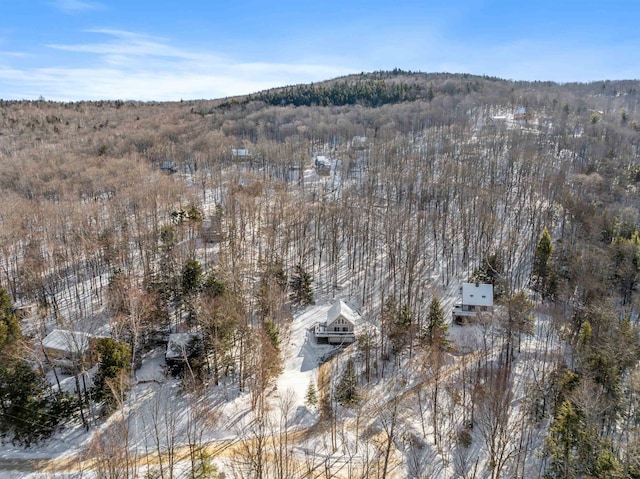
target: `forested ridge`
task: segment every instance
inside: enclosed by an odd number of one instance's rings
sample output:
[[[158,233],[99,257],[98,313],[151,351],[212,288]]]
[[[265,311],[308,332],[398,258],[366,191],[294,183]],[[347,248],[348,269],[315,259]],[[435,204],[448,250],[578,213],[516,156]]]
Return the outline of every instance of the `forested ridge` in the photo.
[[[481,82],[504,81],[497,78],[484,76],[441,74],[430,74],[414,73],[396,69],[390,72],[379,72],[349,76],[318,84],[304,84],[272,89],[248,96],[243,99],[230,99],[220,104],[217,108],[227,108],[233,105],[249,103],[253,101],[261,101],[273,106],[333,106],[360,105],[368,107],[377,107],[388,104],[419,100],[432,100],[437,92],[434,88],[442,87],[440,93],[457,94],[464,92],[478,91],[481,87]],[[443,79],[456,80],[443,84]]]
[[[156,477],[172,477],[178,445],[188,446],[191,473],[214,478],[219,468],[239,477],[306,477],[322,469],[321,477],[551,477],[640,478],[640,389],[638,320],[640,257],[640,82],[631,80],[567,84],[513,81],[470,75],[392,71],[348,76],[317,84],[284,87],[235,98],[167,103],[0,101],[0,284],[4,291],[0,313],[0,432],[5,443],[39,445],[66,424],[93,433],[88,455],[112,477],[135,477],[143,471],[129,404],[140,394],[135,371],[176,332],[195,333],[192,354],[173,368],[185,417],[156,398],[168,393],[160,385],[148,410],[154,419],[136,420],[137,427],[147,427],[148,448],[161,459]],[[302,405],[274,388],[293,352],[288,350],[300,314],[339,298],[351,302],[365,320],[356,344],[316,370]],[[452,325],[449,316],[461,281],[492,282],[496,299],[494,313],[472,325]],[[89,333],[98,338],[94,351],[73,364],[72,372],[54,368],[41,341],[55,328]],[[208,448],[206,431],[231,429],[222,404],[246,397],[249,421],[232,429],[239,442],[228,464]],[[93,383],[62,388],[65,377],[81,377],[95,366]],[[316,425],[294,435],[294,420],[312,420]],[[114,423],[108,432],[94,433],[107,417]],[[327,158],[327,170],[320,169],[317,157]]]

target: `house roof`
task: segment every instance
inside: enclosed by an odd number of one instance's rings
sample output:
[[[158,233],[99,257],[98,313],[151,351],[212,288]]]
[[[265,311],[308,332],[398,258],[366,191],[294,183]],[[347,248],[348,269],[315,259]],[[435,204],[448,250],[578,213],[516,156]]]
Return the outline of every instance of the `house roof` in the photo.
[[[170,359],[184,358],[186,353],[187,357],[189,353],[188,348],[190,342],[196,338],[202,338],[201,333],[188,333],[172,333],[169,337],[165,358]]]
[[[356,321],[356,313],[343,301],[338,299],[329,310],[327,314],[327,326],[334,322],[337,318],[341,316],[345,319],[349,321],[354,325]]]
[[[88,333],[76,331],[63,330],[59,329],[55,329],[42,340],[42,346],[49,349],[54,350],[77,354],[83,354],[89,347],[89,339],[95,336]]]
[[[462,305],[487,306],[493,306],[493,284],[473,283],[462,283]]]
[[[331,167],[331,163],[329,160],[323,159],[320,159],[316,160],[316,166],[318,169],[322,169],[329,170]]]

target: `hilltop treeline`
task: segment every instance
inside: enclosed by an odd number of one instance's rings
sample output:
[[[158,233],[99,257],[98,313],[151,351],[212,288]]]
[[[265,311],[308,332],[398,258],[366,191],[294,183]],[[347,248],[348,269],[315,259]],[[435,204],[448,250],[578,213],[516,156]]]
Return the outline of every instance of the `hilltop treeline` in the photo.
[[[281,106],[289,105],[298,106],[329,106],[360,105],[368,107],[377,107],[387,104],[413,100],[429,96],[416,87],[412,87],[405,83],[388,83],[384,81],[369,81],[351,83],[346,81],[334,83],[328,86],[309,84],[311,85],[300,85],[277,91],[269,91],[250,98],[265,102],[270,105]]]
[[[272,106],[334,106],[357,105],[368,107],[379,107],[383,105],[418,100],[432,100],[438,91],[450,94],[475,91],[480,87],[480,79],[488,81],[501,81],[492,77],[477,77],[469,75],[431,75],[408,72],[396,69],[391,72],[379,72],[371,74],[362,74],[358,77],[349,77],[319,84],[305,84],[272,89],[248,96],[239,103],[246,104],[252,101],[260,101]],[[434,79],[438,85],[443,77],[464,80],[460,85],[447,84],[443,89],[434,88]],[[223,102],[220,107],[227,108],[240,102],[234,100]]]

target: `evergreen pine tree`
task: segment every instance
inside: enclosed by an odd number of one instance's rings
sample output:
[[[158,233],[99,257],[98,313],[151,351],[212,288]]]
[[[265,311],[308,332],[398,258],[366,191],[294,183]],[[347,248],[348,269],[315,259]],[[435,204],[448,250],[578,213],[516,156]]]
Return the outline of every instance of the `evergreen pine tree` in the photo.
[[[265,331],[273,347],[276,351],[280,352],[280,346],[281,348],[279,331],[275,323],[272,320],[268,319],[263,322]]]
[[[11,360],[9,367],[0,367],[0,429],[4,432],[11,431],[16,441],[27,446],[53,431],[46,431],[47,413],[47,402],[45,398],[46,384],[42,377],[35,373],[28,362],[22,359]]]
[[[559,407],[546,439],[546,451],[549,456],[549,465],[547,473],[551,478],[564,478],[577,477],[580,468],[578,462],[578,455],[577,450],[582,439],[582,419],[570,401],[565,400]]]
[[[162,305],[164,309],[168,308],[171,302],[178,299],[180,291],[180,279],[177,272],[178,266],[176,260],[176,246],[178,242],[177,236],[175,230],[172,226],[163,226],[160,232],[160,251],[159,266],[157,276],[153,279],[154,289],[158,291]]]
[[[225,294],[227,290],[227,285],[212,272],[205,279],[203,285],[203,292],[207,297],[212,298],[216,298],[221,296]]]
[[[13,356],[12,352],[19,347],[22,336],[17,317],[14,313],[11,299],[5,289],[0,288],[0,362],[4,357],[8,359]]]
[[[313,295],[311,285],[312,280],[310,274],[305,271],[299,263],[294,269],[294,273],[290,282],[291,291],[290,298],[294,303],[302,306],[306,306],[313,303]]]
[[[311,379],[308,386],[305,396],[305,404],[309,407],[314,407],[317,405],[318,401],[316,388],[313,379]]]
[[[97,400],[104,400],[108,409],[116,405],[116,394],[122,399],[128,387],[128,374],[131,369],[131,352],[128,345],[107,337],[97,339],[96,349],[100,358],[98,369],[94,382],[94,390]]]
[[[446,349],[450,343],[450,342],[447,338],[449,328],[445,318],[445,314],[438,298],[434,296],[430,304],[427,327],[424,336],[428,344],[439,349]]]
[[[435,94],[432,86],[429,86],[428,92],[427,94],[427,98],[430,102],[435,96]]]
[[[350,407],[356,405],[359,400],[359,395],[357,389],[357,379],[353,359],[349,358],[344,372],[335,390],[335,399],[341,404],[346,407]]]
[[[196,316],[196,309],[194,300],[197,293],[202,284],[203,278],[203,273],[201,264],[195,258],[186,259],[181,271],[181,281],[180,296],[179,300],[184,307],[187,313],[187,320],[190,321],[194,320]]]
[[[581,356],[587,357],[591,352],[591,343],[593,334],[591,325],[589,321],[585,320],[581,326],[579,332],[578,341],[576,346],[576,350]]]
[[[554,294],[551,287],[552,282],[550,276],[549,263],[553,250],[552,240],[548,229],[545,227],[536,248],[533,261],[531,276],[531,280],[533,289],[541,294],[544,299]]]
[[[398,306],[395,297],[390,296],[385,303],[383,311],[384,320],[388,327],[388,335],[391,345],[393,353],[397,355],[407,346],[411,338],[412,318],[411,310],[408,305]]]
[[[184,263],[181,276],[181,287],[183,295],[187,295],[199,288],[202,282],[202,277],[203,273],[201,264],[195,258],[191,258]]]

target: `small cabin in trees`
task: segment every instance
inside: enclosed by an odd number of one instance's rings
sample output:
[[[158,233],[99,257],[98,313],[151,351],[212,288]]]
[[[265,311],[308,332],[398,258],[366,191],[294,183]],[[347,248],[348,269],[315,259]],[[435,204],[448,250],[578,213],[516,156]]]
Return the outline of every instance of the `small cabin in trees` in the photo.
[[[524,124],[528,121],[530,116],[529,112],[526,107],[521,107],[517,109],[516,109],[513,115],[514,121],[519,124]]]
[[[185,365],[190,361],[202,353],[202,343],[203,337],[201,333],[197,332],[192,333],[187,332],[183,333],[173,333],[169,335],[167,347],[165,354],[165,362],[167,366],[173,374],[177,374],[181,372]]]
[[[176,173],[178,171],[176,163],[173,161],[167,160],[162,162],[161,167],[161,171],[170,174]]]
[[[355,342],[355,335],[354,328],[357,321],[357,313],[342,300],[337,300],[327,313],[327,322],[315,324],[314,333],[317,342],[325,342],[331,344],[350,344]]]
[[[365,136],[354,136],[351,141],[350,144],[351,149],[356,150],[365,150],[367,146],[367,137]]]
[[[316,156],[314,163],[315,168],[317,173],[322,176],[328,176],[331,171],[331,161],[324,156]]]
[[[232,156],[233,160],[238,161],[246,161],[250,160],[252,156],[249,150],[248,149],[240,148],[238,149],[234,148],[230,151],[232,151]]]
[[[60,367],[69,371],[75,370],[83,361],[87,361],[86,366],[90,367],[97,361],[97,355],[93,351],[97,337],[88,333],[68,330],[55,329],[42,340],[42,348],[46,358],[53,367]]]
[[[202,237],[205,242],[212,243],[219,243],[222,239],[222,216],[217,213],[211,216],[211,217],[204,220],[202,226]]]
[[[453,313],[453,321],[458,324],[462,324],[468,321],[478,317],[484,313],[489,313],[493,311],[493,285],[480,283],[463,283],[461,289],[462,297],[462,301],[454,306]]]

